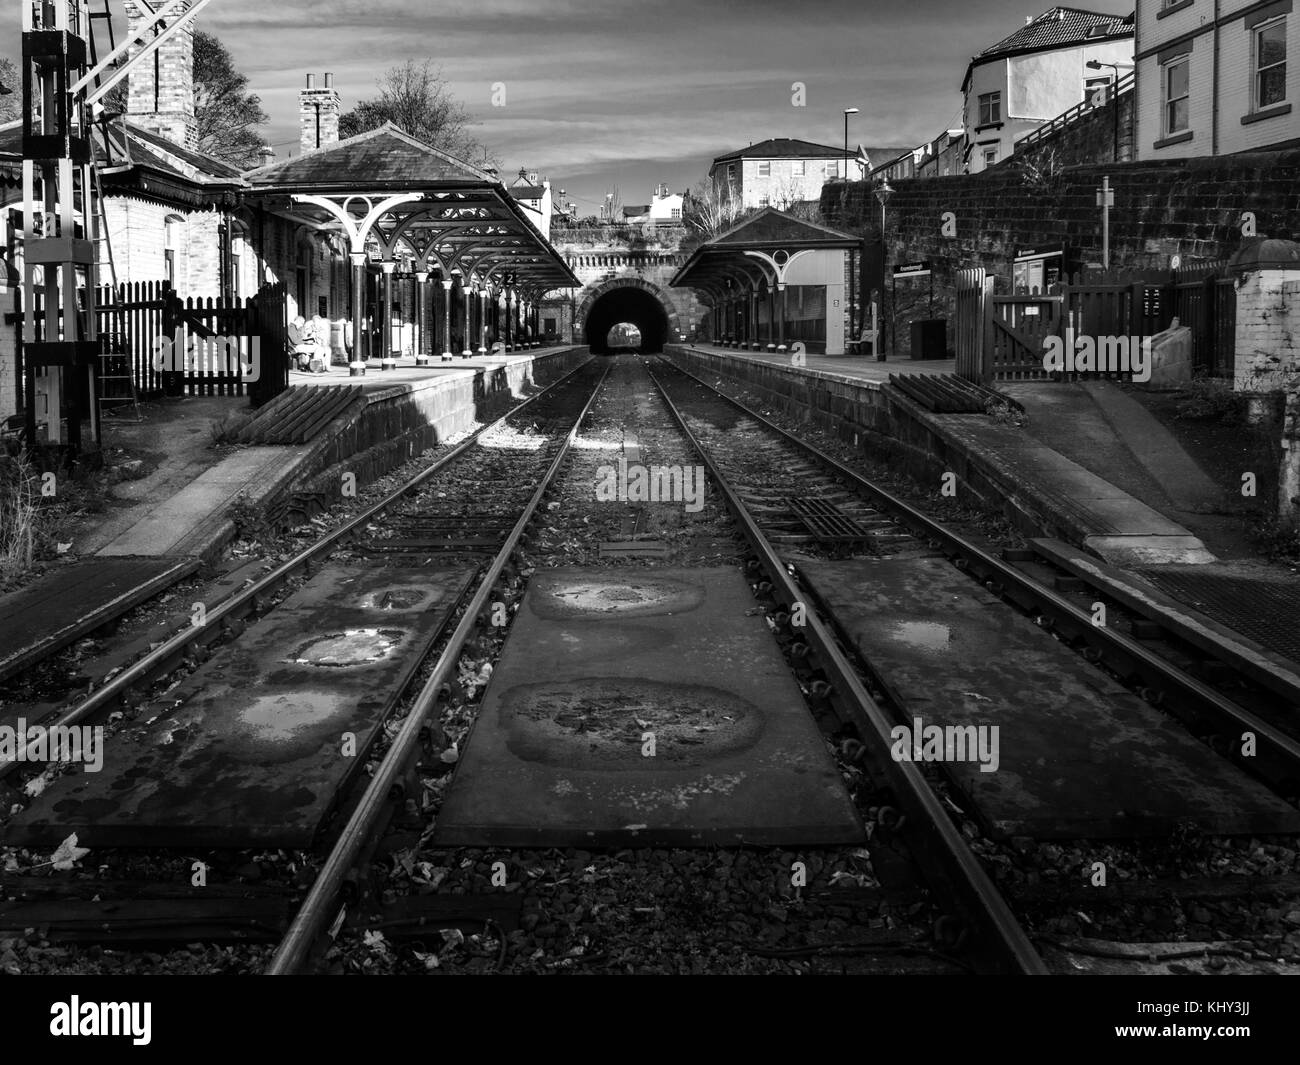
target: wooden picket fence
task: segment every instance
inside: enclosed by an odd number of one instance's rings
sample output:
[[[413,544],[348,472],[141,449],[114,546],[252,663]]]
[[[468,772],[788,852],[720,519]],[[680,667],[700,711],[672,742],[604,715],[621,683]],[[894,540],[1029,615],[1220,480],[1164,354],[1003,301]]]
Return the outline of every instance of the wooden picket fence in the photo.
[[[172,394],[238,396],[250,394],[255,405],[261,405],[287,386],[286,305],[283,286],[269,286],[253,297],[231,301],[211,298],[179,298],[166,282],[137,282],[99,290],[97,314],[106,359],[114,366],[114,376],[130,376],[140,397]],[[240,365],[258,365],[258,378],[251,386],[244,381]],[[186,350],[192,337],[195,350]]]

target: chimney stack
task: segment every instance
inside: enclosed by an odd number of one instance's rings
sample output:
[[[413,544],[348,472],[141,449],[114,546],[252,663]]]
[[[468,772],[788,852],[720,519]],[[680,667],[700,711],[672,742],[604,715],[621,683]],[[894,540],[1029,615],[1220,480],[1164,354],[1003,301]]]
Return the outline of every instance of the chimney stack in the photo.
[[[190,20],[158,49],[134,68],[128,76],[128,121],[184,147],[195,148],[197,144],[194,104],[194,25]],[[123,0],[129,31],[133,32],[143,20],[144,13],[136,0]],[[140,45],[134,45],[128,54],[133,57],[140,51]],[[161,32],[167,23],[156,24],[156,32]]]
[[[307,74],[306,87],[300,94],[300,150],[305,153],[336,143],[339,139],[339,125],[341,110],[341,97],[333,85],[333,73],[324,73],[324,88],[316,88],[316,74]]]

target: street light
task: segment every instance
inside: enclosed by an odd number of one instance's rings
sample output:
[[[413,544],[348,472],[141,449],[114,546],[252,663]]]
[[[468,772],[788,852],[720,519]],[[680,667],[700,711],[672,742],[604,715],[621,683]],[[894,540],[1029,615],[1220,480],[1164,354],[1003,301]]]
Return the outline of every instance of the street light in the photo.
[[[1114,70],[1114,78],[1111,95],[1114,103],[1113,128],[1113,161],[1118,161],[1119,139],[1119,110],[1118,97],[1116,92],[1119,80],[1119,72],[1121,68],[1134,69],[1133,64],[1120,64],[1101,61],[1094,59],[1086,61],[1085,66],[1092,70],[1098,70],[1108,67]]]
[[[885,277],[887,256],[885,243],[886,207],[895,190],[889,185],[886,174],[875,188],[874,193],[881,206],[881,225],[880,232],[881,254],[880,293],[880,311],[877,324],[876,349],[875,353],[876,361],[885,361],[883,345],[883,333],[885,326]]]
[[[843,143],[844,157],[844,178],[847,183],[849,176],[848,128],[848,120],[850,115],[859,113],[859,109],[855,107],[844,109],[844,139]]]

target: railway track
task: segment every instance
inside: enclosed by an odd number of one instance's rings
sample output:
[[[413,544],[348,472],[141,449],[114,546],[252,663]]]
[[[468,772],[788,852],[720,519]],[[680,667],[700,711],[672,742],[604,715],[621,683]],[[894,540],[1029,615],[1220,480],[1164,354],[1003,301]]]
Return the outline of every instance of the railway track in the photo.
[[[847,549],[832,524],[842,516],[870,536],[869,550],[879,558],[905,558],[915,553],[939,554],[974,582],[1178,722],[1210,750],[1263,783],[1291,808],[1296,805],[1298,766],[1295,730],[1300,701],[1289,664],[1214,626],[1190,625],[1155,594],[1149,597],[1114,572],[1058,542],[1043,540],[995,555],[938,522],[829,454],[667,360],[660,360],[659,383],[680,402],[679,416],[700,435],[700,446],[760,524],[786,546],[782,559],[797,582],[803,562],[834,557]],[[1042,932],[1063,913],[1071,932],[1088,930],[1087,920],[1074,920],[1085,909],[1100,909],[1093,932],[1108,925],[1107,911],[1141,911],[1162,931],[1171,933],[1185,924],[1182,909],[1205,916],[1200,900],[1266,913],[1274,920],[1300,892],[1291,864],[1296,856],[1293,832],[1272,840],[1243,839],[1236,853],[1216,851],[1214,818],[1176,826],[1167,853],[1160,853],[1165,841],[1114,847],[1102,835],[1092,852],[1112,866],[1125,864],[1125,881],[1112,893],[1039,878],[1033,854],[1023,862],[1015,847],[980,843],[981,858],[998,876],[1012,908],[1040,942],[1060,946],[1065,939],[1080,956],[1135,961],[1145,948],[1116,942],[1091,948],[1081,941]],[[889,705],[892,724],[904,719],[888,677],[876,670],[833,605],[812,593],[826,611],[837,641],[873,694]],[[1249,944],[1223,946],[1223,957],[1278,960],[1295,949],[1270,950]],[[1199,871],[1234,864],[1229,876],[1191,875],[1174,867],[1195,855]],[[827,503],[833,521],[808,516],[809,497]],[[1171,946],[1146,952],[1150,958],[1182,959],[1190,952]],[[783,617],[795,598],[808,598],[811,588],[782,589]],[[930,777],[953,811],[947,779]],[[1149,877],[1129,879],[1131,869],[1149,861]],[[1002,877],[1010,865],[1023,866],[1029,876]],[[1224,965],[1213,950],[1204,953],[1212,971]],[[1251,737],[1254,749],[1243,757],[1241,737]],[[1033,842],[1021,837],[1011,842],[1030,853]],[[1251,923],[1228,913],[1244,935]],[[1250,851],[1262,858],[1258,864],[1240,859]],[[1260,867],[1272,876],[1254,880],[1251,874]],[[1048,843],[1047,851],[1057,857],[1063,848]]]
[[[514,630],[494,613],[514,615],[541,569],[570,560],[649,577],[666,564],[740,563],[810,708],[833,738],[843,775],[870,781],[854,794],[871,823],[875,862],[919,868],[920,880],[893,870],[893,904],[881,904],[878,886],[775,894],[776,907],[880,905],[879,914],[919,911],[920,918],[876,917],[866,938],[732,947],[735,951],[785,964],[859,954],[909,954],[980,972],[1045,972],[1042,913],[1080,904],[1064,890],[1008,893],[1000,856],[970,842],[973,811],[931,767],[889,756],[900,703],[890,678],[861,653],[840,613],[803,578],[805,563],[869,560],[922,561],[940,554],[1063,638],[1073,631],[1082,608],[922,515],[843,465],[664,361],[659,363],[650,390],[624,379],[602,399],[594,362],[546,392],[552,399],[567,381],[571,397],[546,418],[518,409],[271,574],[280,583],[247,590],[207,621],[230,639],[241,635],[240,610],[267,605],[297,571],[320,574],[333,552],[371,567],[468,563],[475,574],[447,612],[419,667],[408,670],[405,696],[368,752],[367,780],[359,779],[322,834],[333,844],[324,858],[293,852],[298,875],[293,884],[268,884],[253,897],[231,884],[207,910],[185,891],[155,921],[162,941],[196,929],[278,944],[266,967],[272,973],[304,972],[342,944],[369,942],[379,929],[407,939],[441,926],[475,926],[485,971],[502,967],[518,932],[508,898],[483,890],[508,865],[533,878],[562,852],[544,849],[440,847],[428,838],[442,804],[422,808],[417,796],[444,785],[468,725],[453,733],[448,721],[465,719],[466,701],[454,695],[467,656],[497,663]],[[607,439],[638,457],[700,455],[734,527],[708,512],[683,524],[680,506],[634,504],[585,512],[578,500],[591,492],[593,465],[615,447]],[[677,851],[574,856],[584,882],[622,875]],[[1153,675],[1174,692],[1168,660],[1126,673],[1113,667],[1131,662],[1133,638],[1120,635],[1110,651],[1087,654],[1141,690]],[[783,865],[823,853],[836,882],[855,873],[856,852],[785,847],[753,860]],[[59,720],[85,722],[148,682],[142,670],[75,717],[76,707]],[[403,891],[415,882],[440,893],[392,904],[380,868],[404,866]],[[207,657],[185,633],[155,652],[159,669]],[[1274,745],[1263,778],[1286,786],[1290,764],[1283,733],[1260,733]],[[691,906],[712,913],[713,893],[685,883]],[[1225,697],[1189,680],[1200,713]],[[93,937],[93,910],[67,922],[81,938]],[[1238,705],[1217,728],[1255,720]],[[562,965],[599,964],[579,946]],[[750,860],[745,850],[722,863],[719,874]],[[552,887],[563,900],[568,876],[555,875]],[[56,926],[60,905],[51,901],[44,911]],[[1221,883],[1195,896],[1232,894]],[[148,940],[147,921],[127,938]],[[587,928],[604,901],[585,912]],[[876,925],[896,929],[882,941]]]

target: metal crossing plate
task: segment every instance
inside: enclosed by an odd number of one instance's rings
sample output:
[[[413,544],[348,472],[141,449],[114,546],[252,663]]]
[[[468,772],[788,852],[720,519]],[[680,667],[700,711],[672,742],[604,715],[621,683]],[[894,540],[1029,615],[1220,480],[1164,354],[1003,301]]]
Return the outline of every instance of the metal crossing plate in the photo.
[[[797,516],[814,537],[822,541],[837,543],[868,542],[871,538],[870,533],[830,501],[819,497],[784,497],[781,502]]]

